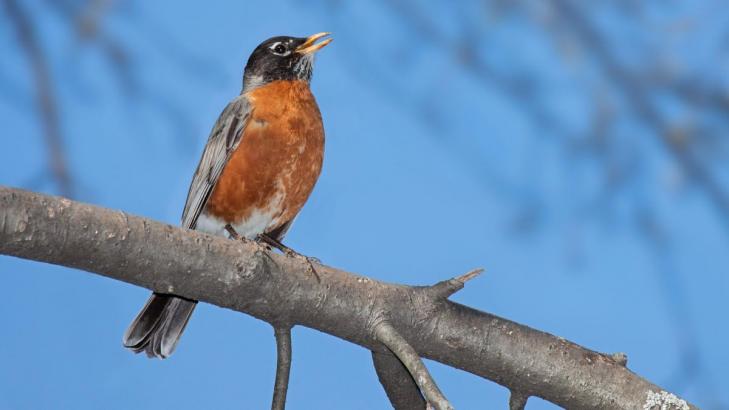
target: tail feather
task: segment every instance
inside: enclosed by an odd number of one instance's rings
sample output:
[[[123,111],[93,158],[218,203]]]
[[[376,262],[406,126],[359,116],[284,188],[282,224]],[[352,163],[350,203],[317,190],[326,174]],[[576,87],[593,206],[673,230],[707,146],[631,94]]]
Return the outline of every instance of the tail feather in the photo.
[[[174,351],[196,305],[197,301],[182,298],[174,296],[154,293],[131,324],[125,334],[123,340],[124,346],[137,353],[145,351],[148,357],[155,357],[163,359],[170,356]]]
[[[125,332],[123,339],[124,346],[137,352],[142,351],[136,349],[142,348],[151,333],[157,326],[163,315],[164,311],[171,299],[169,296],[156,294],[152,294],[145,305],[141,310]]]

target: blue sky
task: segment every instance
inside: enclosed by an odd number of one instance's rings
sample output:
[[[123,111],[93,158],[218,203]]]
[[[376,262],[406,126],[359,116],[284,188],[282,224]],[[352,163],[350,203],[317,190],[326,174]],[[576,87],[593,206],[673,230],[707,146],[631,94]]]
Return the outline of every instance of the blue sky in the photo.
[[[133,50],[132,71],[139,85],[135,94],[119,79],[97,48],[79,43],[60,19],[32,2],[55,73],[67,153],[80,200],[177,224],[191,176],[210,128],[225,104],[239,92],[242,68],[251,50],[266,37],[332,31],[335,41],[318,55],[312,88],[322,110],[327,136],[324,169],[316,189],[287,238],[288,245],[334,266],[391,282],[426,285],[483,266],[487,272],[455,296],[454,300],[572,340],[600,352],[627,352],[631,369],[705,407],[729,403],[729,352],[726,348],[729,278],[728,229],[724,228],[702,191],[682,182],[676,166],[644,128],[627,121],[620,123],[618,163],[641,152],[640,173],[629,174],[627,187],[608,197],[601,196],[600,161],[564,148],[562,138],[580,139],[589,125],[590,103],[576,79],[595,77],[594,60],[561,66],[533,28],[523,24],[494,23],[498,16],[485,13],[484,39],[469,47],[491,65],[509,73],[530,72],[541,81],[540,96],[530,100],[567,125],[556,132],[532,121],[523,102],[512,99],[498,85],[484,86],[477,75],[462,68],[415,29],[408,29],[384,3],[335,3],[208,2],[204,5],[162,1],[121,6],[107,21],[107,29]],[[155,362],[122,349],[121,334],[148,296],[146,290],[82,272],[0,256],[0,285],[6,290],[0,308],[3,341],[0,353],[0,409],[268,408],[276,362],[272,330],[265,322],[205,304],[198,308],[173,358]],[[368,409],[389,407],[365,350],[316,331],[294,328],[294,358],[288,404],[291,409],[331,408]],[[42,135],[29,98],[33,83],[4,14],[0,40],[9,57],[0,64],[0,123],[4,124],[0,157],[0,184],[55,193],[53,185],[40,176],[46,161]],[[457,408],[504,408],[509,393],[499,385],[436,363],[427,362],[441,388]],[[436,3],[428,17],[444,33],[457,39],[459,17],[479,11]],[[636,208],[658,218],[671,239],[659,252],[635,227]],[[712,61],[708,46],[686,51],[680,38],[673,40],[689,68]],[[620,41],[631,36],[609,13],[592,16]],[[696,346],[695,374],[681,367],[682,346]],[[703,15],[700,6],[697,10],[654,12],[657,27],[677,14]],[[726,62],[717,58],[706,77],[719,76]],[[527,409],[555,408],[532,397]],[[709,22],[719,25],[727,19],[719,15]],[[616,115],[631,108],[618,105]]]

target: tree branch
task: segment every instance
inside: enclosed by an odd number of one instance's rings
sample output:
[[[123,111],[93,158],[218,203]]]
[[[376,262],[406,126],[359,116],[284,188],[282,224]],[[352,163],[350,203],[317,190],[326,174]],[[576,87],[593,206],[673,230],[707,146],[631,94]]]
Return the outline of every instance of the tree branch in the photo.
[[[567,22],[566,26],[574,30],[576,34],[575,38],[579,39],[586,44],[585,50],[589,51],[602,66],[606,75],[620,92],[626,97],[625,101],[642,120],[654,128],[654,132],[650,134],[655,136],[682,169],[703,189],[711,203],[715,206],[719,217],[725,228],[729,229],[729,192],[724,190],[718,177],[706,167],[705,161],[698,157],[682,142],[682,138],[678,138],[671,124],[665,121],[660,111],[652,103],[645,90],[645,86],[639,78],[624,68],[612,54],[605,40],[598,31],[587,22],[576,3],[570,0],[552,0],[552,3],[560,16]]]
[[[286,323],[310,327],[372,350],[383,349],[374,332],[383,313],[391,326],[419,355],[491,380],[523,395],[537,396],[566,408],[597,409],[624,409],[643,408],[649,398],[662,393],[662,389],[630,371],[610,356],[589,350],[561,338],[434,296],[428,287],[414,287],[385,283],[326,266],[316,267],[322,282],[307,273],[307,265],[300,260],[269,252],[255,243],[242,243],[183,229],[115,211],[58,198],[0,186],[0,253],[84,270],[164,293],[170,293],[243,312],[270,323]]]
[[[273,397],[272,402],[272,410],[284,410],[285,408],[289,379],[291,364],[292,351],[291,342],[291,326],[285,326],[275,325],[274,328],[277,350],[277,365]]]
[[[9,18],[15,26],[17,32],[19,44],[25,53],[28,60],[36,87],[36,102],[40,121],[42,125],[48,151],[49,172],[51,177],[55,179],[61,194],[67,196],[73,196],[73,180],[68,169],[58,112],[58,106],[54,90],[49,63],[40,43],[33,23],[29,16],[15,0],[4,0],[5,8]]]
[[[399,334],[389,322],[383,320],[375,325],[375,335],[378,341],[382,342],[403,364],[419,388],[427,403],[431,405],[437,410],[453,410],[453,406],[448,401],[442,393],[428,371],[420,357],[413,347]]]
[[[481,267],[470,271],[463,275],[448,280],[442,281],[432,286],[431,290],[434,296],[446,299],[463,288],[468,281],[478,276],[484,271]]]
[[[395,410],[422,410],[426,408],[426,403],[421,394],[417,385],[408,371],[400,360],[389,351],[378,352],[373,350],[372,354],[373,362],[378,378]]]
[[[510,393],[509,404],[509,410],[524,410],[528,400],[528,396],[517,392],[513,391]]]

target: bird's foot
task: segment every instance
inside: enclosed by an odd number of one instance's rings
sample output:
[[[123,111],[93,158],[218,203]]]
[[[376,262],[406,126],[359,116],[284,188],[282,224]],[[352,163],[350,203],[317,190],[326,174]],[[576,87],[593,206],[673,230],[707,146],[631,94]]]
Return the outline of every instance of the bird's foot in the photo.
[[[319,264],[321,264],[321,260],[315,257],[312,257],[301,254],[295,251],[290,248],[286,248],[284,252],[285,255],[289,257],[302,258],[306,259],[310,264],[314,263]]]
[[[241,240],[242,238],[232,226],[233,225],[227,224],[226,224],[224,228],[228,233],[229,234],[231,239],[237,240]]]
[[[321,264],[321,262],[318,258],[312,257],[307,256],[299,253],[289,248],[283,253],[288,257],[302,259],[307,263],[309,272],[314,274],[316,278],[319,283],[321,280],[317,271],[314,266],[314,263]]]
[[[230,224],[226,224],[225,229],[229,234],[231,239],[243,242],[250,243],[252,242],[261,248],[267,251],[273,250],[269,243],[262,241],[258,239],[254,241],[251,241],[244,237],[240,236],[234,228]]]
[[[282,243],[278,239],[273,238],[266,234],[260,234],[256,240],[276,248],[286,255],[288,257],[301,259],[305,260],[308,266],[307,270],[311,273],[313,273],[319,283],[321,280],[317,271],[314,266],[314,263],[321,264],[320,260],[316,258],[303,255],[290,248]]]

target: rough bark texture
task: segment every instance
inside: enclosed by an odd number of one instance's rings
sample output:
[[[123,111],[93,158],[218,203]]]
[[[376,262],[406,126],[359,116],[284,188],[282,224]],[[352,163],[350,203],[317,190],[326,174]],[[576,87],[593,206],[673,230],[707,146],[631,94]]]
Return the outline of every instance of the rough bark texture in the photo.
[[[0,187],[0,253],[79,269],[113,278],[164,293],[172,293],[245,313],[270,323],[288,323],[310,327],[378,352],[385,351],[374,335],[375,327],[385,319],[422,356],[489,379],[525,396],[537,396],[566,408],[593,409],[642,409],[650,392],[662,392],[661,388],[635,374],[610,356],[586,349],[566,340],[447,300],[439,288],[406,286],[385,283],[325,266],[317,266],[320,283],[301,260],[271,253],[256,244],[237,242],[182,229],[120,212],[35,193]]]

